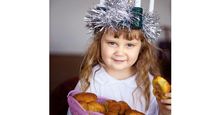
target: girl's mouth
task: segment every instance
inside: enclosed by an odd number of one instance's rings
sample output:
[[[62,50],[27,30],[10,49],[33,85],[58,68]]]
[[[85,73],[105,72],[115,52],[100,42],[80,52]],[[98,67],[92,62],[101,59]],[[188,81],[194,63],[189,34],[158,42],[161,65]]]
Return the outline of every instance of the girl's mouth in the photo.
[[[113,59],[115,62],[121,63],[125,61],[125,60]]]

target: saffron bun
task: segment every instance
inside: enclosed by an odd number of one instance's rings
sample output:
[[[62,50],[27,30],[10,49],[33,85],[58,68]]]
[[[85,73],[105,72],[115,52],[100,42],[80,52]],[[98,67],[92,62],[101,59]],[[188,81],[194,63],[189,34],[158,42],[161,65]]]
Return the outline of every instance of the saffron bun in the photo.
[[[166,99],[167,97],[166,98],[165,94],[170,92],[171,88],[171,86],[167,80],[160,76],[158,76],[154,78],[153,81],[153,94],[159,99]]]
[[[83,93],[79,93],[73,96],[78,102],[81,106],[83,108],[88,111],[90,111],[104,113],[106,112],[105,108],[103,104],[97,102],[97,98],[96,94],[87,92],[81,92]]]
[[[107,109],[106,108],[107,112],[105,115],[125,115],[125,112],[129,110],[133,110],[131,108],[126,102],[122,101],[108,100],[107,100],[105,104]]]
[[[105,115],[118,115],[118,112],[112,112],[108,111],[110,112],[106,112]]]
[[[125,102],[124,101],[120,101],[118,102],[120,105],[120,109],[119,113],[120,115],[124,115],[126,110],[131,109],[129,105]]]
[[[117,101],[113,100],[106,100],[105,104],[107,109],[107,112],[110,112],[119,113],[119,112],[121,109],[120,105]]]
[[[88,110],[88,104],[86,102],[82,101],[78,101],[82,108],[85,108],[83,109]]]
[[[87,111],[97,112],[101,113],[105,115],[145,115],[136,110],[132,110],[132,109],[126,102],[122,101],[117,101],[109,99],[107,99],[103,102],[98,101],[98,96],[97,98],[96,94],[87,92],[84,92],[80,93],[73,95],[73,98],[80,104],[81,108],[82,108]]]
[[[86,110],[96,112],[105,113],[106,111],[104,105],[101,104],[97,102],[93,101],[86,104],[88,104],[88,109]]]
[[[145,115],[145,114],[136,110],[128,109],[127,111],[126,109],[125,115]]]
[[[81,101],[83,101],[87,103],[89,102],[96,101],[97,100],[97,96],[93,93],[85,92],[81,92],[83,93],[79,93],[73,96],[78,102]]]

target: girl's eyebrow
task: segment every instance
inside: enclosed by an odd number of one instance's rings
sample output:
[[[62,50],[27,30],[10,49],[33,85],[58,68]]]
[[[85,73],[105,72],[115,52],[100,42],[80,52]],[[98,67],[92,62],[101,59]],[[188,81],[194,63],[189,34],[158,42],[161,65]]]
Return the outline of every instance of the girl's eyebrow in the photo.
[[[132,44],[137,45],[139,43],[137,42],[127,42],[127,44]]]
[[[113,39],[105,39],[106,42],[117,42],[117,40]]]
[[[133,41],[132,39],[132,41],[126,40],[125,43],[128,44],[134,44],[135,45],[139,43],[137,41]],[[108,39],[108,38],[104,40],[107,42],[117,42],[117,39],[113,38]]]

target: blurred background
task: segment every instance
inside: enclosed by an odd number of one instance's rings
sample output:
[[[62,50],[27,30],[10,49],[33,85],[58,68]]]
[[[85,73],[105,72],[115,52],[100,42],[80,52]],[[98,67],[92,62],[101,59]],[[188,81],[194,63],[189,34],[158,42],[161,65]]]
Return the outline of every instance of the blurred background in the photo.
[[[99,0],[50,0],[50,115],[65,115],[67,111],[68,105],[66,99],[67,93],[74,88],[76,83],[77,83],[78,77],[79,68],[85,52],[91,39],[91,35],[85,26],[83,19],[87,11],[95,5],[99,3]],[[171,37],[171,0],[155,0],[154,11],[159,14],[162,31],[160,38],[157,42],[158,47],[162,49],[158,54],[160,61],[161,71],[164,77],[171,83]],[[141,5],[144,11],[148,11],[149,0],[142,0]]]

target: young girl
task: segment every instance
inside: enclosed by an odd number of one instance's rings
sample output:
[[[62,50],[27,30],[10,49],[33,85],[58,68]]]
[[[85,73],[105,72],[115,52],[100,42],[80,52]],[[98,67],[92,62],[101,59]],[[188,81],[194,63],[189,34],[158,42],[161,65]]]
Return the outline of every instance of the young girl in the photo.
[[[118,101],[125,101],[131,108],[139,111],[148,115],[170,115],[171,107],[171,93],[167,94],[168,99],[161,100],[157,100],[153,93],[152,80],[154,76],[160,75],[160,73],[157,64],[156,47],[151,43],[150,43],[143,30],[135,28],[123,27],[117,25],[116,29],[111,27],[107,27],[103,26],[103,28],[93,32],[95,32],[93,40],[85,55],[84,59],[81,66],[80,76],[80,80],[75,88],[77,90],[94,93],[99,96]],[[71,115],[69,109],[67,115]]]

